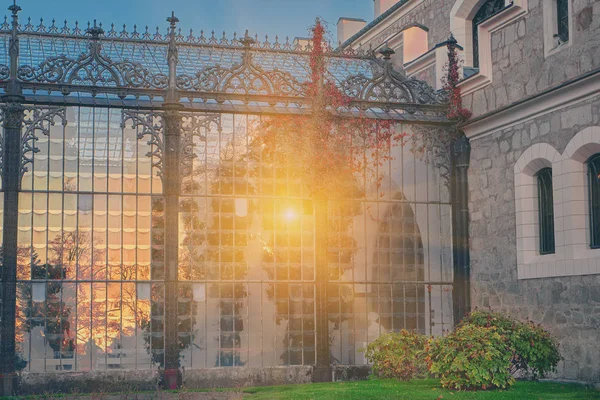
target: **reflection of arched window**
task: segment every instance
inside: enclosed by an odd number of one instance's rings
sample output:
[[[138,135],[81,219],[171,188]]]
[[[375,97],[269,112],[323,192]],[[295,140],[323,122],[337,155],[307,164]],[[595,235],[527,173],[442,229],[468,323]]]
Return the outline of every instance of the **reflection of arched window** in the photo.
[[[414,213],[410,205],[402,194],[398,193],[394,197],[395,203],[391,204],[380,222],[379,227],[373,266],[373,278],[379,285],[379,304],[378,311],[380,323],[385,329],[397,331],[401,329],[419,330],[424,333],[424,310],[425,288],[423,283],[416,284],[424,281],[424,258],[423,245],[420,233]]]
[[[589,191],[589,207],[590,217],[591,239],[591,248],[600,248],[600,153],[599,153],[592,156],[588,161]]]
[[[539,248],[540,254],[551,254],[555,252],[554,222],[553,201],[552,168],[544,168],[538,172],[537,176],[538,186],[538,208],[539,230],[540,241],[539,242]]]
[[[495,14],[500,11],[505,7],[505,0],[487,0],[482,4],[472,20],[473,38],[473,67],[478,69],[479,65],[479,48],[478,25],[482,22]]]

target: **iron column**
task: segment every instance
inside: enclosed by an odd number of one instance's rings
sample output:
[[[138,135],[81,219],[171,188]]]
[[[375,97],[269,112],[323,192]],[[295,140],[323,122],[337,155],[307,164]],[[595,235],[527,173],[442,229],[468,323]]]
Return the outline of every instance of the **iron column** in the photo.
[[[457,325],[471,310],[470,285],[470,261],[469,238],[468,177],[468,170],[470,163],[470,144],[468,138],[464,135],[452,145],[452,198],[453,202],[452,211],[453,227],[454,267],[453,298],[454,321]]]
[[[21,131],[24,115],[23,99],[20,87],[16,79],[18,62],[19,44],[17,35],[19,6],[14,4],[8,8],[12,14],[12,33],[9,46],[10,64],[10,77],[6,94],[2,100],[3,120],[2,185],[4,193],[3,233],[2,250],[2,298],[0,348],[0,372],[2,377],[0,391],[0,396],[10,396],[16,393],[16,378],[15,367],[16,355],[15,338],[16,304],[17,252],[18,217],[18,196],[20,187],[21,165]]]
[[[179,103],[176,91],[176,82],[177,50],[175,43],[175,31],[178,20],[173,13],[167,20],[170,24],[170,38],[168,50],[169,78],[169,84],[164,107],[164,132],[163,191],[165,199],[165,335],[165,358],[164,381],[165,387],[169,389],[177,389],[181,384],[181,374],[179,370],[178,311],[178,267],[179,225],[180,169],[181,157],[180,153],[181,119],[180,111],[182,107]]]

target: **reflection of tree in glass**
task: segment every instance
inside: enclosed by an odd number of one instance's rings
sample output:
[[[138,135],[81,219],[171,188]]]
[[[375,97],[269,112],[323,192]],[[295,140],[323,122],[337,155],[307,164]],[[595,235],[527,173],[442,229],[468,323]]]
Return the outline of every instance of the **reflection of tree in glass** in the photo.
[[[236,155],[233,150],[233,144],[229,143],[221,152],[220,161],[210,186],[210,194],[217,195],[210,201],[212,221],[206,239],[207,243],[206,260],[208,265],[217,265],[218,269],[213,267],[208,271],[210,279],[218,279],[223,283],[209,286],[208,296],[219,299],[219,320],[218,325],[220,349],[214,365],[219,366],[240,366],[245,364],[240,357],[241,338],[240,333],[244,330],[243,313],[246,309],[248,292],[245,283],[233,282],[246,279],[248,272],[245,251],[247,244],[247,231],[254,208],[248,197],[256,193],[248,183],[246,169],[247,161],[244,154]],[[236,212],[236,201],[233,195],[238,196],[246,202],[247,208],[244,213]]]
[[[65,292],[65,285],[75,285],[75,278],[88,279],[93,276],[92,265],[93,258],[103,251],[92,244],[90,232],[77,231],[61,233],[48,242],[48,254],[47,263],[41,263],[37,254],[29,248],[19,247],[18,252],[18,276],[22,279],[28,278],[30,272],[32,279],[38,281],[30,284],[23,282],[19,283],[17,330],[17,343],[23,343],[25,332],[31,333],[33,328],[41,327],[46,341],[54,353],[54,358],[74,358],[75,348],[79,354],[86,354],[93,350],[110,351],[121,348],[120,339],[124,337],[134,337],[136,330],[136,322],[148,320],[149,310],[143,303],[136,301],[136,287],[134,282],[110,283],[100,282],[96,283],[78,282],[76,295]],[[135,263],[122,263],[122,280],[132,279],[135,275]],[[73,326],[74,307],[77,313],[77,327]],[[71,367],[66,363],[63,368]],[[37,292],[33,293],[34,284]]]
[[[268,284],[267,297],[276,304],[276,323],[287,328],[282,338],[285,350],[279,357],[286,364],[310,364],[314,362],[314,350],[306,350],[314,347],[314,290],[312,286],[288,284],[288,281],[311,281],[314,277],[314,258],[303,259],[302,253],[307,246],[313,251],[314,229],[313,201],[307,200],[292,200],[296,197],[308,197],[310,179],[306,174],[306,169],[298,160],[295,142],[282,140],[275,146],[265,146],[260,132],[255,131],[249,149],[249,158],[255,161],[248,172],[256,186],[259,199],[260,218],[263,246],[263,267],[268,277],[277,282]],[[360,213],[360,204],[358,200],[363,195],[355,175],[347,168],[339,171],[339,180],[330,189],[332,193],[329,202],[331,210],[327,230],[327,251],[329,270],[329,280],[338,282],[344,273],[352,268],[352,257],[356,249],[356,243],[351,231],[352,218]],[[263,196],[276,196],[277,201],[265,200]],[[335,324],[339,324],[339,318],[330,321]]]

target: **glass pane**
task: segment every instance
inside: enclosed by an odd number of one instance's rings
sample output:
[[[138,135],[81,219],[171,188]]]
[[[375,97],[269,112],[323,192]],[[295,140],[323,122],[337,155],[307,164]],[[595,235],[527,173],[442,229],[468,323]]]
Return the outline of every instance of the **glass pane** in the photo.
[[[539,250],[541,254],[549,254],[554,253],[555,249],[554,228],[553,189],[552,180],[552,168],[544,168],[537,174],[538,188],[538,210],[540,246]]]

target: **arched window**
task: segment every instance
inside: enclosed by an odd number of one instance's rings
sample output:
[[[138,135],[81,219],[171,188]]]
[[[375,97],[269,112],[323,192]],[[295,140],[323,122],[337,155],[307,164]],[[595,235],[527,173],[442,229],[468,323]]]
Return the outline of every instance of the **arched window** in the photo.
[[[554,219],[553,202],[552,168],[544,168],[538,172],[537,176],[538,194],[538,209],[539,231],[539,250],[540,254],[553,254],[555,250]]]
[[[600,248],[600,153],[599,153],[592,156],[588,161],[589,194],[590,229],[591,233],[591,248]]]
[[[488,0],[482,4],[472,20],[473,38],[473,67],[478,69],[479,65],[479,48],[478,25],[485,20],[494,15],[500,11],[505,8],[505,0]]]

